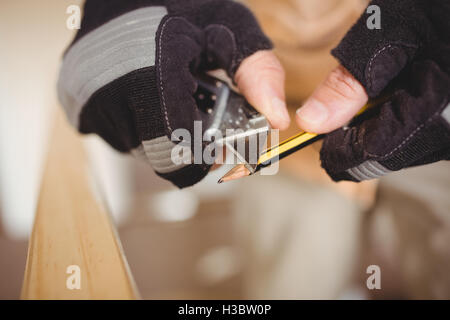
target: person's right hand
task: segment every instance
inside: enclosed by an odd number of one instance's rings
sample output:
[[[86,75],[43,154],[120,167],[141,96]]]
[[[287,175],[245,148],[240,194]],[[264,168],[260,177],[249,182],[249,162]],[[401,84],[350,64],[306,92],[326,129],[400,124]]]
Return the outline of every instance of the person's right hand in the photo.
[[[224,69],[235,82],[249,102],[267,117],[274,128],[285,129],[290,122],[285,103],[284,88],[284,73],[280,63],[271,50],[272,44],[263,33],[251,12],[241,4],[227,0],[86,0],[83,21],[74,41],[65,54],[58,85],[60,99],[72,124],[82,133],[96,133],[119,151],[133,153],[149,162],[157,174],[180,187],[188,187],[200,181],[209,171],[211,163],[174,163],[171,152],[177,145],[172,140],[172,134],[177,129],[186,129],[194,138],[194,122],[203,119],[193,96],[198,86],[193,74],[201,74],[214,69]],[[193,155],[195,146],[191,140]],[[193,162],[189,155],[188,161]]]
[[[331,133],[326,138],[321,151],[322,165],[333,180],[361,181],[379,177],[391,172],[414,166],[450,159],[450,2],[437,0],[377,0],[370,3],[381,8],[381,29],[370,30],[367,26],[368,15],[364,14],[332,53],[341,63],[317,89],[298,112],[296,118],[298,125],[306,131],[317,133]],[[342,129],[370,99],[378,97],[388,87],[390,97],[378,107],[369,111],[356,123]]]

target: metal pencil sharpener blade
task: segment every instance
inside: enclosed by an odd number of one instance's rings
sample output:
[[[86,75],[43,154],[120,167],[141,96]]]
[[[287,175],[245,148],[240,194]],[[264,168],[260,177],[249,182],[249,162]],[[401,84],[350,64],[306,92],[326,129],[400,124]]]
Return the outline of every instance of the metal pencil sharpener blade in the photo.
[[[206,127],[204,134],[205,138],[215,143],[219,146],[224,146],[235,155],[239,163],[244,164],[252,173],[255,171],[259,157],[266,146],[268,134],[270,127],[266,118],[252,107],[243,96],[232,90],[229,85],[225,82],[210,76],[203,76],[198,79],[198,87],[195,97],[197,104],[201,110],[203,115],[203,122]]]

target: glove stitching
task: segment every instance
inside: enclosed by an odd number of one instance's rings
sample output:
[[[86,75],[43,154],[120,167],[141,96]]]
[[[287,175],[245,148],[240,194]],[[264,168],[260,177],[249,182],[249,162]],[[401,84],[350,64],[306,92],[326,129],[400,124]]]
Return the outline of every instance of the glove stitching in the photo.
[[[168,23],[175,19],[180,19],[184,20],[183,18],[175,17],[169,17],[164,23],[161,28],[159,39],[159,44],[158,48],[159,52],[158,62],[159,66],[160,86],[164,115],[166,121],[167,127],[170,132],[173,132],[169,120],[166,102],[165,99],[164,90],[162,80],[162,38],[165,30]],[[226,26],[218,24],[211,24],[204,29],[205,31],[211,28],[217,27],[222,29],[226,31],[230,36],[232,40],[233,46],[233,59],[230,67],[228,71],[231,75],[231,72],[238,63],[236,60],[237,47],[235,34]]]
[[[159,67],[160,89],[162,99],[164,115],[166,121],[167,127],[170,132],[174,132],[173,131],[170,125],[168,115],[166,103],[165,101],[164,90],[162,82],[162,67],[161,62],[162,58],[162,39],[164,32],[165,29],[167,25],[171,20],[175,19],[175,17],[171,17],[165,21],[161,29],[161,31],[159,39],[159,55],[158,59]]]
[[[381,55],[385,50],[397,48],[402,49],[402,47],[418,49],[421,45],[417,45],[405,43],[399,43],[397,44],[390,44],[386,45],[377,51],[370,60],[368,66],[367,76],[366,77],[368,81],[369,89],[373,90],[373,79],[372,70],[375,59]]]
[[[369,152],[365,151],[368,155],[372,157],[377,158],[378,161],[382,160],[386,160],[386,158],[390,157],[390,156],[401,148],[407,143],[430,122],[440,115],[441,111],[439,111],[435,113],[429,118],[421,125],[417,128],[399,145],[390,152],[382,156],[373,154]],[[448,103],[444,101],[443,106],[444,106]],[[438,109],[442,109],[442,107]]]
[[[393,45],[389,44],[390,45],[386,45],[382,48],[378,50],[370,60],[369,62],[368,69],[368,80],[370,89],[374,89],[373,88],[372,69],[374,60],[383,52],[388,49],[393,48]]]

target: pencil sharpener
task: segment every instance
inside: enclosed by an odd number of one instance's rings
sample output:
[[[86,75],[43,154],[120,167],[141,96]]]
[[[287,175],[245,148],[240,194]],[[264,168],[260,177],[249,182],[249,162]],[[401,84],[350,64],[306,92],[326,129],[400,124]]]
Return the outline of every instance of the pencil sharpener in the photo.
[[[204,138],[212,141],[219,146],[224,146],[235,155],[239,163],[245,164],[252,171],[256,168],[259,157],[266,146],[268,133],[270,129],[267,119],[250,105],[243,96],[236,92],[225,82],[209,75],[197,77],[198,87],[194,97],[202,114],[204,129]],[[217,136],[221,137],[216,140]]]

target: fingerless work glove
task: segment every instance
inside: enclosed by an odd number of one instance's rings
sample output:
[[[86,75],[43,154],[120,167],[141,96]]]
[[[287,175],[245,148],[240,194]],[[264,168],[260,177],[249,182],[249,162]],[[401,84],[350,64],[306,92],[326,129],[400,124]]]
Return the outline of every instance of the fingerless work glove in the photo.
[[[332,53],[351,74],[364,86],[369,97],[374,98],[389,90],[389,99],[378,107],[370,111],[361,119],[348,127],[336,131],[327,136],[321,151],[322,165],[334,181],[346,180],[359,181],[376,178],[401,169],[450,159],[450,2],[438,0],[377,0],[370,3],[379,7],[381,15],[381,29],[369,29],[367,23],[369,15],[364,14],[339,45]]]
[[[198,86],[192,74],[200,74],[213,69],[224,69],[232,79],[243,59],[260,50],[270,49],[272,45],[263,33],[251,12],[241,4],[226,0],[86,0],[81,28],[65,54],[58,84],[59,97],[71,123],[82,133],[96,133],[116,149],[122,152],[130,152],[148,161],[157,174],[181,188],[190,186],[201,180],[208,172],[210,164],[175,164],[171,158],[171,152],[176,143],[171,138],[173,131],[180,128],[187,129],[193,138],[194,121],[202,119],[193,96]]]

